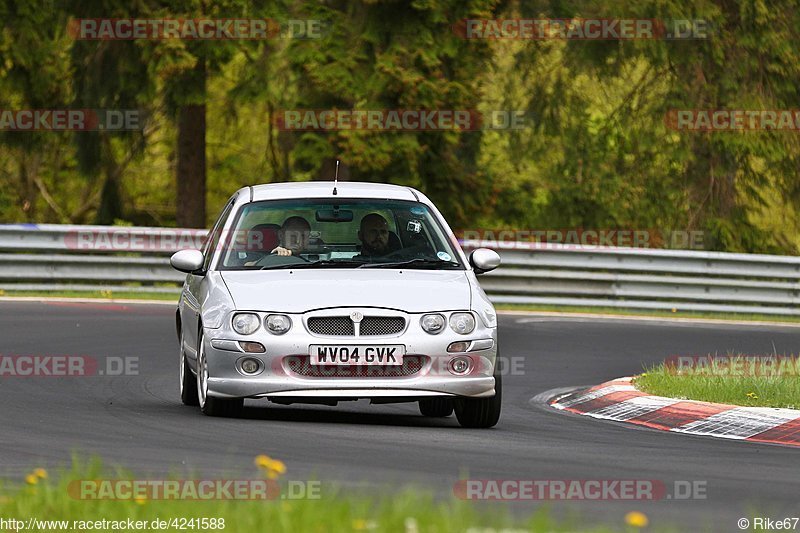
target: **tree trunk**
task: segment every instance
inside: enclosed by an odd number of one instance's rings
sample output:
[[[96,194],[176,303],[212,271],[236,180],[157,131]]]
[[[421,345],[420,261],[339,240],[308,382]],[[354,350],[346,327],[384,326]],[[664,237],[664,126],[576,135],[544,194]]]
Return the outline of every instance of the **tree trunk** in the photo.
[[[186,76],[184,82],[192,84],[202,84],[203,104],[183,104],[178,108],[177,184],[177,223],[179,227],[202,228],[206,227],[206,121],[205,90],[205,62],[200,58],[195,68]],[[194,90],[199,86],[194,85]]]

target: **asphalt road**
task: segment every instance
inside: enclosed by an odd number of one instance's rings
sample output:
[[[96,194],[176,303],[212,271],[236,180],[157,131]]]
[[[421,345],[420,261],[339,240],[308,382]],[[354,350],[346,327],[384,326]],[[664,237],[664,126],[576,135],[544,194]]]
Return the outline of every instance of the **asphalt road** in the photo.
[[[0,302],[0,355],[80,355],[103,359],[138,356],[138,375],[77,377],[0,377],[0,477],[17,477],[36,465],[52,468],[69,462],[71,452],[101,456],[107,464],[122,465],[145,477],[174,472],[192,472],[202,476],[254,475],[253,458],[262,452],[285,461],[290,479],[319,478],[323,483],[391,489],[408,484],[421,485],[447,497],[462,476],[485,479],[621,479],[660,480],[670,486],[676,480],[705,483],[706,499],[647,502],[590,501],[550,504],[557,512],[577,510],[587,521],[621,525],[623,515],[632,509],[646,512],[654,525],[736,531],[736,519],[754,510],[773,519],[800,515],[799,449],[668,433],[599,421],[555,411],[531,399],[551,389],[590,384],[640,371],[643,365],[677,354],[799,352],[800,328],[660,322],[504,315],[500,318],[500,344],[504,358],[512,358],[517,369],[504,377],[504,411],[499,426],[490,430],[462,430],[454,418],[439,420],[422,418],[413,404],[371,406],[367,402],[343,403],[337,407],[281,406],[263,401],[247,401],[244,419],[213,419],[180,404],[177,393],[177,343],[174,332],[174,310],[171,306],[14,302]],[[535,509],[541,502],[514,503],[514,512]]]

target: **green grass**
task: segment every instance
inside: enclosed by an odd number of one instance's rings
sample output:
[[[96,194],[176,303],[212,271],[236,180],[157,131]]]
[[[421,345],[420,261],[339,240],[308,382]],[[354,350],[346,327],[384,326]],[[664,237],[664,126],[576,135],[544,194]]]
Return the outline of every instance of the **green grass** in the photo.
[[[687,371],[668,365],[661,364],[647,369],[646,372],[635,378],[633,383],[639,389],[650,394],[675,398],[696,400],[745,406],[789,408],[800,409],[800,376],[798,372],[800,365],[792,364],[779,365],[773,370],[756,368],[745,358],[739,356],[732,358],[731,365],[712,363],[705,367],[696,367]]]
[[[626,309],[607,307],[552,306],[546,305],[511,304],[496,304],[497,310],[577,313],[600,314],[627,316],[641,316],[659,318],[692,318],[722,320],[753,321],[780,322],[793,322],[800,323],[800,316],[752,314],[748,313],[720,313],[685,311],[678,310],[674,311],[666,311],[639,309]]]
[[[173,293],[158,293],[129,291],[120,292],[106,291],[21,291],[0,290],[0,296],[13,297],[54,298],[85,298],[108,299],[132,299],[141,300],[172,301],[177,302],[179,297],[179,292]]]
[[[320,499],[282,499],[255,501],[215,500],[207,501],[121,500],[82,500],[67,491],[71,480],[134,479],[130,474],[120,470],[109,472],[97,461],[81,464],[75,460],[71,469],[48,474],[46,478],[30,475],[31,482],[20,480],[14,485],[8,483],[0,484],[0,517],[24,520],[35,518],[42,520],[140,520],[149,522],[157,518],[210,518],[225,519],[226,532],[281,531],[291,532],[304,531],[326,532],[355,531],[434,531],[441,532],[473,530],[477,532],[494,531],[613,531],[596,525],[582,525],[574,520],[555,520],[543,506],[527,517],[515,516],[500,504],[477,505],[473,502],[460,500],[451,495],[436,497],[428,491],[406,489],[393,494],[382,494],[364,491],[360,493],[321,486]],[[637,531],[623,523],[612,530]],[[262,475],[255,469],[251,478],[258,478]],[[241,480],[245,476],[233,476]]]

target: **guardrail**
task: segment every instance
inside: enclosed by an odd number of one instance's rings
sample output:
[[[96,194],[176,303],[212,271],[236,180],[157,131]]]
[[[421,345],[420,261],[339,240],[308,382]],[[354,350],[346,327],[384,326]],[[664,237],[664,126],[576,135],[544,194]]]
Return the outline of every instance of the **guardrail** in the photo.
[[[502,267],[479,278],[483,287],[495,303],[692,311],[800,315],[800,257],[672,250],[575,246],[538,243],[518,243],[486,241],[464,241],[465,250],[486,246],[496,249],[502,257]],[[68,291],[103,290],[114,293],[135,292],[177,293],[185,276],[169,267],[168,255],[176,249],[198,247],[206,231],[161,228],[43,225],[0,226],[0,289],[31,291],[51,290]]]

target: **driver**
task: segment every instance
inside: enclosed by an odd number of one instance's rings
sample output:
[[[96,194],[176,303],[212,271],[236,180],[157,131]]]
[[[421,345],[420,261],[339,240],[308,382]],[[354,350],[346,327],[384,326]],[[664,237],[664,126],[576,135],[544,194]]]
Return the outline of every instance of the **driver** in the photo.
[[[360,223],[360,228],[357,235],[362,244],[359,257],[382,256],[394,251],[390,245],[390,235],[388,223],[384,217],[377,213],[371,213],[364,216]]]
[[[275,248],[270,252],[282,256],[297,256],[302,253],[306,253],[309,247],[309,243],[311,227],[309,223],[305,218],[298,216],[292,216],[285,220],[279,232],[280,245]]]

